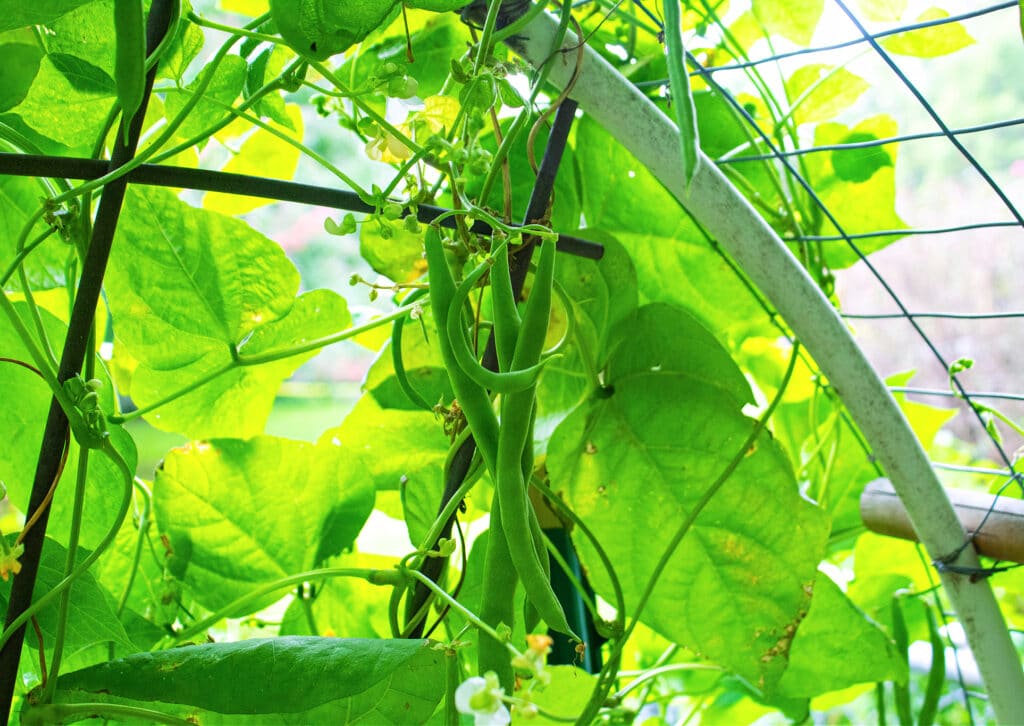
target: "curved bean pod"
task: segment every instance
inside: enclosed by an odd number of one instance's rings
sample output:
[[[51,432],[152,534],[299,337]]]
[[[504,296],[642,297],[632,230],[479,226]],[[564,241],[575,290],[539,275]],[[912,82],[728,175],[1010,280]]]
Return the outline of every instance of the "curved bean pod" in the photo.
[[[465,374],[478,384],[490,390],[500,393],[510,393],[527,389],[535,384],[543,365],[539,362],[531,366],[502,373],[489,370],[482,365],[472,351],[462,320],[462,311],[467,302],[471,291],[491,267],[490,261],[485,260],[468,275],[457,288],[447,315],[446,327],[450,345],[456,360]],[[495,334],[497,338],[499,328],[504,326],[496,325]],[[509,344],[507,340],[501,344],[503,348]]]
[[[401,345],[403,328],[407,317],[403,316],[396,319],[392,326],[391,345],[392,361],[395,375],[400,387],[410,401],[418,407],[429,411],[433,411],[433,406],[414,388],[409,380],[403,361]],[[414,291],[407,296],[404,302],[407,304],[412,303],[426,295],[428,291],[422,288]]]
[[[430,301],[438,336],[438,344],[455,396],[471,430],[486,467],[494,478],[497,465],[498,422],[486,389],[467,376],[457,362],[447,335],[447,318],[456,289],[453,277],[445,257],[439,229],[428,225],[425,237],[425,248],[430,278]]]

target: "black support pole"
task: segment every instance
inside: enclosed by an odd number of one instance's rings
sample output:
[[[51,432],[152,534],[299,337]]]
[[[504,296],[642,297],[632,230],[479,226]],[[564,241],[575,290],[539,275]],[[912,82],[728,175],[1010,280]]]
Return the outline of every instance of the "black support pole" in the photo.
[[[58,381],[62,383],[80,373],[86,355],[91,330],[115,231],[128,181],[122,177],[104,187],[76,295],[58,371]],[[46,423],[34,481],[26,513],[33,513],[39,509],[56,475],[69,428],[68,420],[56,399],[52,399]],[[13,579],[5,624],[5,629],[30,606],[38,573],[49,511],[45,510],[23,540],[24,550],[20,560],[23,569]],[[25,630],[23,625],[12,634],[0,651],[0,712],[9,722]],[[147,76],[143,102],[130,124],[127,144],[125,144],[123,128],[119,128],[108,171],[128,162],[134,156],[156,70],[155,66]],[[156,48],[170,26],[173,3],[169,0],[153,0],[147,25],[147,48],[150,53]]]

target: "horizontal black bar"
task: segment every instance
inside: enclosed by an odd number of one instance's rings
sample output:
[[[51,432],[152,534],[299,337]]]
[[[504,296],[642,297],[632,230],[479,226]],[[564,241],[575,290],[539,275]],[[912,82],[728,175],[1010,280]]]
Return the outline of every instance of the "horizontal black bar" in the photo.
[[[375,208],[363,202],[355,192],[248,175],[173,166],[143,164],[127,174],[128,181],[132,183],[243,195],[371,214]],[[109,167],[106,161],[81,158],[9,153],[0,153],[0,175],[30,176],[87,180],[98,178],[107,173]],[[567,235],[559,235],[558,251],[589,259],[601,259],[604,251],[603,245]],[[427,223],[451,210],[429,205],[417,205],[417,220]],[[474,233],[488,234],[493,230],[484,221],[476,220],[471,229]],[[447,217],[439,224],[453,229],[457,223],[454,217]]]

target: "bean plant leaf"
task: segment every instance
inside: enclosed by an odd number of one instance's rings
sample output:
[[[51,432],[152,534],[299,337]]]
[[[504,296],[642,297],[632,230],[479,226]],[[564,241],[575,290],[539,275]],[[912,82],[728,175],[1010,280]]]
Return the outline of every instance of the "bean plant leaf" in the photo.
[[[244,86],[247,73],[247,64],[241,57],[234,55],[226,55],[218,66],[208,66],[199,77],[195,79],[186,87],[170,89],[166,92],[165,113],[168,122],[174,120],[194,97],[197,88],[208,74],[214,74],[202,97],[191,110],[178,130],[178,134],[186,138],[201,134],[225,117],[231,117],[228,108],[241,93]]]
[[[895,211],[896,189],[895,178],[896,144],[891,144],[866,150],[846,150],[833,154],[813,154],[806,158],[809,179],[822,203],[837,220],[843,231],[849,234],[903,229],[907,226]],[[868,136],[886,139],[897,134],[897,124],[890,116],[878,115],[864,120],[852,128],[840,123],[821,123],[815,129],[815,146],[840,144]],[[841,241],[824,243],[825,258],[832,269],[843,269],[861,259],[851,247]],[[898,241],[899,235],[883,235],[856,239],[857,248],[865,255]],[[831,235],[838,233],[836,227],[826,220],[818,234]]]
[[[945,23],[898,34],[882,40],[880,45],[893,54],[924,58],[931,58],[954,53],[974,43],[974,38],[969,34],[961,23]],[[917,24],[939,20],[949,17],[949,12],[940,8],[932,7],[920,14],[916,20]]]
[[[718,389],[732,398],[737,407],[754,402],[753,394],[745,377],[728,352],[699,320],[684,310],[664,303],[653,303],[637,309],[633,315],[622,320],[614,331],[614,340],[620,343],[608,364],[607,371],[610,380],[620,382],[637,377],[665,374],[677,374]],[[665,330],[672,330],[672,335],[664,335]]]
[[[856,4],[867,20],[878,22],[897,22],[902,18],[907,6],[907,0],[857,0]]]
[[[63,145],[74,148],[92,144],[109,114],[116,95],[112,79],[109,86],[95,81],[99,77],[95,72],[85,75],[73,73],[65,75],[69,67],[67,63],[60,65],[60,60],[47,55],[40,62],[39,71],[24,100],[12,109],[26,124],[36,132]],[[77,60],[72,63],[81,68],[87,68],[86,61]],[[90,76],[94,82],[82,81]]]
[[[411,282],[424,273],[425,267],[423,261],[423,231],[410,231],[400,222],[393,223],[381,222],[389,225],[384,233],[376,221],[367,221],[359,226],[360,254],[375,271],[391,279],[401,283]]]
[[[403,364],[410,383],[427,402],[434,403],[452,400],[453,395],[434,336],[436,330],[430,310],[427,305],[421,312],[418,319],[405,321],[401,343]],[[373,396],[382,408],[419,410],[400,387],[394,372],[392,352],[390,343],[381,350],[380,354],[367,373],[362,387]]]
[[[20,103],[25,97],[38,71],[43,52],[36,46],[20,42],[0,43],[0,57],[4,58],[4,63],[0,65],[0,113],[4,112]]]
[[[330,441],[363,453],[366,458],[371,477],[370,481],[377,491],[401,491],[411,542],[420,543],[435,518],[443,487],[442,472],[449,445],[440,423],[431,411],[410,411],[382,408],[371,394],[362,396],[340,427],[326,431],[320,439],[321,443]]]
[[[51,397],[51,390],[38,375],[20,366],[5,362],[0,364],[0,395],[6,403],[0,409],[0,428],[7,437],[7,445],[0,449],[0,480],[4,483],[12,504],[23,509],[29,500]],[[101,452],[93,451],[90,455],[85,488],[85,500],[79,526],[79,544],[85,547],[95,547],[115,523],[114,518],[127,486],[120,468]],[[62,478],[64,485],[57,488],[50,509],[50,535],[63,544],[67,543],[74,512],[74,481],[81,449],[72,444]],[[0,356],[30,363],[29,354],[4,316],[0,329]],[[109,425],[110,441],[131,469],[135,469],[137,456],[134,444],[129,434],[120,426]],[[60,349],[67,331],[65,324],[44,309],[39,312],[50,343]],[[103,384],[98,392],[101,408],[108,414],[114,410],[113,386],[101,362],[97,362],[94,376]],[[13,305],[26,326],[32,328],[26,305],[20,302]]]
[[[869,89],[869,84],[862,78],[844,68],[823,64],[809,64],[796,70],[786,81],[786,91],[793,108],[793,119],[797,124],[814,123],[831,120],[854,104],[861,95]]]
[[[190,64],[200,53],[205,43],[205,37],[201,29],[191,22],[180,24],[177,36],[165,55],[161,58],[158,68],[158,77],[170,78],[181,83]]]
[[[70,657],[94,645],[111,642],[130,651],[136,650],[115,612],[110,596],[97,581],[89,570],[74,580],[74,596],[70,601],[70,608],[64,642],[64,654]],[[65,547],[48,536],[44,542],[33,601],[51,590],[64,579],[68,553]],[[56,600],[38,612],[36,619],[46,645],[48,663],[52,661],[52,649],[55,642],[59,617],[58,606]],[[10,594],[11,584],[6,578],[0,582],[0,606],[6,610]],[[85,549],[78,549],[75,562],[80,563],[91,553]],[[28,636],[24,643],[38,651],[38,638]],[[8,545],[13,545],[14,535],[8,538]]]
[[[135,655],[60,676],[58,683],[59,702],[92,701],[111,703],[133,703],[203,723],[271,724],[329,723],[378,725],[423,723],[430,717],[444,692],[445,654],[424,640],[368,640],[289,636],[230,643],[210,643]]]
[[[273,80],[283,71],[287,62],[291,55],[286,48],[278,46],[271,49],[265,49],[249,64],[243,89],[243,95],[248,99]],[[295,131],[294,121],[288,115],[281,91],[261,95],[255,106],[257,113]]]
[[[571,665],[547,666],[545,671],[550,677],[550,681],[543,690],[536,694],[532,699],[535,704],[557,718],[548,718],[542,714],[530,722],[539,726],[549,726],[559,723],[565,723],[581,713],[586,705],[596,685],[596,676]]]
[[[769,34],[778,34],[802,46],[808,45],[818,24],[824,5],[823,0],[755,0],[752,4],[752,13]]]
[[[24,226],[40,205],[39,193],[40,189],[35,181],[26,177],[0,176],[0,261],[0,265],[5,269],[14,261],[19,251],[18,240]],[[65,270],[67,258],[75,253],[73,248],[64,242],[59,235],[51,235],[24,260],[23,267],[27,278],[34,291],[47,290],[63,286],[65,282]],[[33,225],[25,240],[25,245],[32,242],[45,232],[47,226],[40,220]],[[16,290],[21,289],[21,280],[18,274],[13,274],[4,285],[5,289]]]
[[[197,600],[213,611],[254,590],[285,576],[308,570],[351,545],[373,508],[372,480],[359,453],[330,442],[316,445],[264,436],[244,441],[226,439],[192,443],[169,452],[154,481],[154,509],[160,530],[169,537],[174,556],[170,565],[193,589]],[[229,615],[240,616],[254,612],[280,596],[279,592],[241,606]]]
[[[790,697],[807,697],[838,690],[857,684],[893,680],[904,682],[908,671],[889,637],[848,599],[834,582],[824,574],[819,573],[810,610],[798,630],[790,651],[789,666],[779,685],[780,691]]]
[[[893,166],[893,160],[888,150],[883,146],[871,146],[866,148],[839,149],[831,152],[831,163],[837,177],[844,181],[858,183],[866,182],[880,169]],[[864,132],[851,132],[840,144],[860,144],[874,142],[879,139],[873,134]]]
[[[589,225],[614,235],[630,253],[640,282],[640,302],[660,301],[682,306],[697,316],[711,329],[725,337],[746,334],[769,325],[764,311],[725,257],[716,250],[678,203],[650,173],[590,118],[585,116],[577,126],[577,147],[588,151],[578,159],[584,217]]]
[[[600,261],[567,256],[560,257],[556,269],[557,280],[572,303],[570,330],[572,334],[561,358],[554,360],[545,367],[539,388],[537,416],[535,426],[535,445],[539,453],[543,453],[551,433],[597,384],[593,371],[599,370],[607,359],[615,327],[635,313],[638,303],[638,285],[633,263],[622,244],[613,236],[600,230],[587,228],[572,233],[603,245],[604,253]],[[556,298],[553,314],[557,316],[565,315],[562,301]]]
[[[709,502],[662,572],[642,620],[660,633],[739,673],[762,689],[771,690],[784,672],[790,643],[809,606],[816,569],[829,527],[823,514],[800,496],[787,456],[766,432],[761,435],[727,482]],[[734,397],[718,386],[682,371],[651,371],[609,379],[612,394],[580,406],[555,431],[548,448],[548,468],[552,484],[585,520],[616,562],[629,613],[635,606],[669,540],[704,493],[734,457],[753,426]],[[576,540],[598,592],[608,598],[608,579],[584,538]],[[667,400],[686,401],[684,409],[663,405]],[[626,349],[638,339],[625,338],[619,349]],[[706,333],[699,345],[715,343]]]
[[[102,555],[91,571],[107,590],[120,598],[130,584],[125,612],[145,613],[145,623],[139,623],[132,615],[122,618],[133,640],[138,646],[135,650],[150,648],[166,634],[177,618],[181,585],[165,572],[166,550],[158,535],[151,517],[147,521],[148,526],[142,536],[149,536],[156,546],[137,552],[140,537],[138,517],[128,516],[114,541]]]
[[[79,542],[83,547],[95,547],[115,524],[115,515],[131,483],[126,481],[123,473],[117,464],[101,452],[91,451],[89,458],[89,469],[86,481],[86,495],[80,522]],[[76,450],[70,456],[62,479],[65,483],[54,497],[48,532],[65,545],[74,520],[73,475],[77,467],[80,450]],[[130,471],[135,471],[138,454],[133,439],[122,426],[108,425],[110,442],[125,461]],[[104,374],[101,380],[110,381]]]
[[[270,4],[271,15],[285,41],[299,54],[319,61],[343,52],[366,37],[378,27],[386,27],[398,14],[400,6],[397,0],[272,0]]]
[[[316,587],[311,602],[296,598],[287,609],[281,621],[280,635],[318,635],[349,638],[385,638],[390,636],[390,628],[388,620],[388,601],[391,593],[389,589],[372,584],[361,578],[351,577],[338,577],[325,581]],[[379,555],[360,553],[347,553],[330,561],[330,566],[388,570],[393,569],[396,559]],[[320,632],[316,633],[311,632],[311,624],[316,624]],[[311,609],[312,619],[307,612],[307,608]]]
[[[223,172],[258,176],[273,168],[274,174],[287,178],[294,175],[299,159],[299,151],[297,147],[267,130],[258,129],[248,137],[224,167]],[[230,216],[238,216],[272,203],[272,199],[234,194],[210,192],[203,196],[203,207]],[[288,122],[287,126],[281,127],[272,122],[271,127],[294,140],[301,141],[303,126],[300,108],[296,105],[285,108],[282,101],[282,113]]]
[[[280,383],[315,352],[307,352],[256,366],[233,366],[233,348],[248,356],[288,350],[345,328],[351,322],[344,300],[330,290],[315,290],[295,298],[299,283],[298,274],[279,246],[241,221],[190,207],[166,190],[129,188],[115,242],[107,283],[108,299],[118,324],[117,339],[138,362],[130,384],[131,397],[139,407],[157,403],[174,392],[193,387],[186,395],[159,408],[146,418],[158,428],[181,432],[193,437],[250,436],[261,433]]]
[[[693,94],[698,124],[701,147],[710,158],[715,159],[727,155],[736,155],[736,149],[745,149],[750,139],[750,130],[745,119],[741,117],[733,106],[718,91],[702,90]],[[755,196],[769,205],[777,207],[782,203],[777,186],[764,163],[756,161],[744,162],[738,161],[729,165],[735,173],[741,174],[746,183],[737,186],[747,196]],[[741,95],[738,100],[743,102],[744,110],[763,128],[770,124],[767,108],[752,97]],[[746,155],[741,151],[740,156]]]
[[[91,0],[40,0],[29,2],[22,0],[0,0],[0,31],[10,30],[32,25],[50,23],[78,7],[93,1]]]
[[[87,61],[105,73],[111,81],[114,74],[114,62],[116,39],[114,31],[113,0],[95,0],[75,9],[49,24],[49,32],[47,36],[47,49],[52,54],[61,54]]]
[[[376,73],[384,63],[389,62],[404,66],[404,70],[418,81],[418,96],[424,99],[441,91],[450,69],[451,48],[464,38],[464,28],[455,15],[439,14],[430,16],[419,30],[413,30],[412,35],[415,59],[412,63],[405,64],[406,39],[404,31],[390,35],[377,42],[362,44],[359,53],[348,58],[338,72],[357,86],[368,82],[372,74]],[[406,2],[407,7],[413,6]]]
[[[330,442],[359,451],[367,456],[373,484],[377,490],[397,490],[401,479],[406,473],[427,463],[440,464],[447,454],[448,443],[434,414],[426,411],[406,411],[382,408],[370,395],[363,395],[339,427],[326,431],[320,438],[321,443]]]

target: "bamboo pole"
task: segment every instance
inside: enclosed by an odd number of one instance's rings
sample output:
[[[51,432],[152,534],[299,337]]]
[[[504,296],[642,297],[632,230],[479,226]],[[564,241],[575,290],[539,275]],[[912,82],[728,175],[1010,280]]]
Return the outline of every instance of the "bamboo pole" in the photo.
[[[1024,563],[1024,500],[972,491],[949,489],[947,494],[963,528],[972,539],[978,554],[1000,560]],[[861,519],[868,529],[882,535],[913,541],[920,541],[905,507],[889,481],[885,479],[876,479],[867,485],[861,495],[860,502]]]
[[[871,366],[836,311],[782,241],[708,157],[702,154],[687,195],[678,151],[680,142],[677,127],[647,98],[588,45],[571,97],[655,175],[732,257],[781,314],[821,368],[855,420],[894,485],[920,538],[933,560],[967,568],[980,566],[973,547],[962,548],[966,535],[921,446],[890,392]],[[941,569],[938,573],[956,610],[987,688],[990,702],[1000,723],[1024,723],[1024,673],[988,581],[971,582],[969,577]],[[557,32],[557,21],[543,13],[507,42],[536,68],[550,62],[549,81],[563,89],[573,75],[579,38],[569,31],[561,47],[566,51],[552,54]]]

